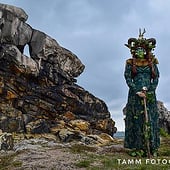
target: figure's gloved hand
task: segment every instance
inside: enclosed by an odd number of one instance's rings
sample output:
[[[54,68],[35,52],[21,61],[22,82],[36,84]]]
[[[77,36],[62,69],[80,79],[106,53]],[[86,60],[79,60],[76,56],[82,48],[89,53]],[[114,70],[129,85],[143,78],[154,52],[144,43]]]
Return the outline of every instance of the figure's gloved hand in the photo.
[[[146,98],[146,93],[142,91],[140,91],[136,93],[139,97]]]
[[[139,97],[146,98],[146,91],[148,90],[147,87],[143,86],[145,87],[142,87],[142,91],[140,91],[136,93]]]

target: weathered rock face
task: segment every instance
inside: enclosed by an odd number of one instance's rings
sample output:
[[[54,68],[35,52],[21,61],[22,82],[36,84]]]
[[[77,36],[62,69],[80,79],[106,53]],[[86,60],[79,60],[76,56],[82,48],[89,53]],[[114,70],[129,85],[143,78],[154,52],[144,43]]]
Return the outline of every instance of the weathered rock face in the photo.
[[[8,5],[0,4],[0,129],[4,132],[31,133],[52,133],[58,135],[62,133],[62,131],[67,132],[67,135],[79,132],[86,134],[98,134],[102,132],[112,135],[115,131],[114,121],[110,118],[110,114],[106,105],[103,101],[97,98],[75,83],[76,79],[74,79],[83,72],[84,66],[75,54],[59,45],[56,40],[53,39],[44,33],[34,29],[25,22],[28,16],[22,9]],[[30,49],[30,57],[28,57],[23,54],[24,48],[27,43]]]
[[[76,77],[80,75],[84,69],[84,66],[78,58],[70,51],[60,46],[57,41],[40,31],[34,29],[29,25],[25,22],[29,16],[25,13],[22,9],[8,5],[0,4],[0,40],[1,44],[10,44],[14,45],[19,49],[21,53],[23,53],[25,45],[28,44],[31,58],[37,63],[37,66],[41,75],[48,78],[57,83],[59,83],[63,77],[71,81]],[[60,77],[59,77],[58,73],[60,73]]]
[[[164,106],[163,102],[159,101],[158,100],[158,104],[156,105],[158,105],[159,117],[159,122],[160,128],[163,128],[166,132],[170,134],[170,111],[168,111],[168,109]]]
[[[14,143],[13,138],[11,133],[6,133],[8,132],[2,133],[1,129],[0,131],[0,150],[12,150],[14,145]]]

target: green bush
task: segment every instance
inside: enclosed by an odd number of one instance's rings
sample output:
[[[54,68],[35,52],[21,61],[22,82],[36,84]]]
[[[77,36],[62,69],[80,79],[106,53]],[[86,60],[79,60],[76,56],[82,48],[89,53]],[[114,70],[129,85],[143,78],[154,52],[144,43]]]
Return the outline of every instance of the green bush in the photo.
[[[163,137],[168,137],[170,135],[162,128],[160,128],[160,135]]]

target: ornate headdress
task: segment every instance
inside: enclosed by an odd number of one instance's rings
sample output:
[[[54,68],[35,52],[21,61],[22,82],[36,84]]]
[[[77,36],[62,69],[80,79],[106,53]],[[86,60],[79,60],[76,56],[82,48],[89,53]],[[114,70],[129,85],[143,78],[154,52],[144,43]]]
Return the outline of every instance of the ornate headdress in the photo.
[[[138,39],[134,38],[129,38],[128,40],[128,44],[125,44],[125,46],[127,46],[130,50],[133,57],[135,57],[135,53],[138,48],[142,48],[146,51],[146,55],[147,54],[153,50],[154,50],[156,43],[156,39],[152,38],[146,39],[145,37],[144,39],[144,34],[146,31],[144,28],[143,33],[141,33],[141,29],[139,29],[139,35]]]
[[[155,78],[156,76],[156,74],[153,66],[153,62],[157,62],[156,58],[154,58],[154,56],[151,51],[154,50],[156,44],[156,40],[154,38],[150,38],[148,39],[144,38],[145,28],[141,34],[141,29],[139,29],[139,35],[138,39],[134,38],[129,38],[128,40],[128,44],[125,44],[125,46],[127,46],[129,48],[133,58],[131,59],[133,60],[128,60],[132,65],[132,75],[135,76],[137,72],[136,67],[136,61],[138,57],[139,59],[144,57],[147,61],[146,64],[151,68],[152,74],[152,78]],[[142,63],[143,65],[143,62]]]

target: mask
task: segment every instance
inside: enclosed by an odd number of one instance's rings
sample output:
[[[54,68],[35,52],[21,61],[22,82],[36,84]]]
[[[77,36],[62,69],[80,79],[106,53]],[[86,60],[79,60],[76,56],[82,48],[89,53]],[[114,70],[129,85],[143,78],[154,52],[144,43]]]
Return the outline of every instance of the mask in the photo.
[[[144,48],[140,47],[138,47],[135,52],[136,58],[143,59],[145,58],[146,52]]]

